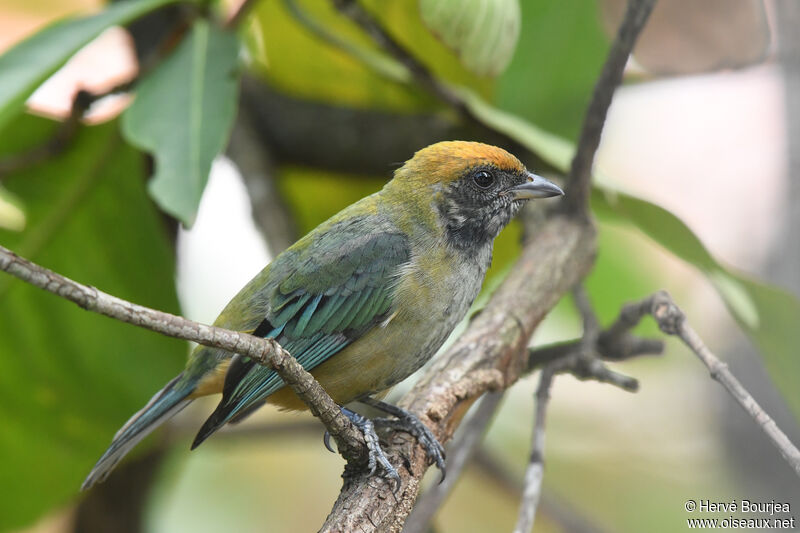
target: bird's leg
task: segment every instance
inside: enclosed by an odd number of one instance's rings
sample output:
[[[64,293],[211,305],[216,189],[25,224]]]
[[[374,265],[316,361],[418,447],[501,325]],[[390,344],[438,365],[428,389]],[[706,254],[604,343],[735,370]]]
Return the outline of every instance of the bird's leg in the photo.
[[[396,483],[396,487],[400,487],[400,478],[397,471],[388,459],[380,445],[373,422],[369,419],[359,414],[344,407],[340,407],[342,412],[363,434],[369,453],[368,461],[369,475],[374,474],[379,464],[385,473],[385,477],[390,478]],[[330,434],[326,431],[324,437],[324,442],[327,449],[334,452],[330,442]]]
[[[440,482],[444,480],[446,474],[445,463],[445,450],[431,431],[417,416],[404,409],[370,397],[366,397],[357,401],[390,415],[396,418],[378,418],[373,420],[374,425],[404,431],[415,437],[425,450],[429,458],[434,462],[441,472]]]

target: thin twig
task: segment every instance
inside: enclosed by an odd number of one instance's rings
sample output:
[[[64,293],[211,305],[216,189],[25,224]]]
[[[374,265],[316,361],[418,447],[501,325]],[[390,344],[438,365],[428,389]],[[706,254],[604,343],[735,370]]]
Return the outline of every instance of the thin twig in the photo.
[[[622,78],[624,69],[638,36],[643,28],[655,4],[655,0],[629,0],[624,17],[600,75],[595,85],[594,91],[586,113],[565,190],[566,196],[564,206],[578,213],[587,214],[591,187],[591,173],[594,157],[599,144],[603,127],[613,95]]]
[[[550,396],[550,389],[554,378],[555,372],[551,364],[542,369],[536,396],[536,409],[532,440],[531,454],[524,478],[524,484],[517,523],[514,529],[514,533],[529,533],[532,529],[538,504],[541,496],[541,486],[543,478],[544,460],[545,430],[547,407]]]
[[[112,296],[93,287],[83,285],[33,263],[0,246],[0,269],[24,281],[75,303],[84,309],[169,336],[194,342],[249,357],[261,364],[273,368],[292,389],[309,407],[312,413],[322,421],[335,440],[342,454],[348,461],[358,464],[366,460],[366,448],[362,435],[341,412],[339,407],[309,373],[286,351],[273,339],[264,339],[241,332],[201,324],[178,316],[144,307]]]
[[[456,484],[473,454],[477,449],[502,400],[503,392],[499,391],[488,393],[482,398],[473,415],[464,425],[462,434],[459,439],[448,451],[448,474],[444,481],[434,486],[420,497],[408,518],[403,529],[403,533],[424,533],[428,531],[433,517],[449,495]]]
[[[579,284],[573,290],[574,299],[583,319],[584,331],[581,339],[542,348],[530,349],[528,364],[528,373],[545,365],[552,365],[555,373],[569,373],[581,380],[593,380],[614,385],[627,391],[635,393],[638,389],[638,381],[634,378],[611,370],[602,360],[620,361],[636,356],[656,354],[662,353],[664,345],[662,341],[654,339],[643,339],[630,334],[630,327],[618,327],[614,330],[600,331],[596,316],[583,286]]]
[[[664,333],[679,337],[697,356],[709,370],[712,378],[720,383],[751,416],[778,449],[784,458],[800,477],[800,451],[730,371],[727,365],[712,353],[689,324],[683,312],[674,302],[667,292],[660,291],[647,298],[624,306],[617,320],[609,329],[609,333],[613,335],[630,329],[638,323],[644,315],[651,315]]]

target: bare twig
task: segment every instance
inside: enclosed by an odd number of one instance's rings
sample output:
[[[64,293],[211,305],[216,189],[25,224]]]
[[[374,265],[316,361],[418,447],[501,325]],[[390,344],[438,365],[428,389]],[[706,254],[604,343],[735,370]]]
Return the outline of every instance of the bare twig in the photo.
[[[481,400],[474,413],[464,425],[461,437],[448,451],[448,474],[444,481],[434,486],[419,498],[403,529],[403,533],[424,533],[428,531],[432,520],[435,514],[454,488],[470,458],[477,449],[502,400],[503,392],[488,392]]]
[[[644,315],[651,315],[664,333],[677,336],[691,349],[709,370],[712,378],[720,383],[751,416],[778,449],[784,458],[800,477],[800,451],[729,370],[727,364],[720,360],[706,347],[701,339],[689,324],[682,310],[676,305],[667,292],[660,291],[647,298],[624,306],[617,320],[609,330],[609,334],[615,335],[620,331],[627,331],[636,325]]]
[[[594,349],[597,357],[605,361],[620,361],[643,355],[657,355],[663,352],[664,344],[661,340],[638,337],[627,332],[613,337],[608,337],[608,331],[602,331]],[[556,360],[561,360],[580,351],[583,339],[576,339],[571,341],[530,349],[527,371],[531,372],[540,368],[550,362]]]
[[[643,28],[655,4],[655,0],[629,0],[624,17],[600,75],[595,85],[594,91],[585,116],[578,143],[578,147],[574,155],[567,185],[565,189],[567,207],[578,213],[587,214],[591,186],[591,173],[594,156],[599,144],[608,109],[616,88],[621,82],[624,69],[638,36]]]
[[[554,379],[555,371],[552,363],[542,369],[539,383],[536,393],[536,402],[535,421],[533,430],[531,454],[524,478],[524,484],[517,523],[514,529],[514,533],[527,533],[531,531],[534,523],[536,511],[541,495],[541,486],[543,477],[544,459],[545,429],[547,407],[550,396],[550,388]]]
[[[341,453],[350,463],[361,464],[367,457],[363,436],[341,412],[338,406],[311,375],[287,352],[274,339],[264,339],[241,332],[201,324],[178,316],[137,305],[102,292],[93,287],[82,285],[20,257],[0,245],[0,269],[24,281],[75,303],[84,309],[169,336],[186,340],[240,354],[251,358],[259,363],[273,368],[292,389],[309,407],[312,413],[321,420],[334,438]]]
[[[541,366],[552,364],[556,373],[569,373],[581,380],[593,380],[614,385],[630,392],[638,391],[638,381],[633,378],[613,371],[604,364],[603,360],[618,361],[641,355],[660,354],[663,350],[663,342],[659,340],[639,338],[629,333],[630,328],[620,327],[613,330],[600,331],[596,316],[583,286],[579,284],[572,291],[583,320],[584,332],[581,339],[542,348],[529,350],[528,371],[532,371]]]

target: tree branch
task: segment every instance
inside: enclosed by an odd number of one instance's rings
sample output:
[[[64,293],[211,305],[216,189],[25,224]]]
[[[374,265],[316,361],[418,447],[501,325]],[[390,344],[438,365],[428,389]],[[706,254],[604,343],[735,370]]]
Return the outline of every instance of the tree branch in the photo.
[[[624,306],[617,320],[609,329],[609,334],[614,335],[632,328],[646,315],[651,315],[664,333],[679,337],[709,370],[712,378],[720,383],[727,391],[751,416],[778,449],[784,458],[800,477],[800,452],[797,448],[731,372],[726,364],[719,359],[706,347],[701,339],[689,324],[682,310],[676,305],[667,292],[660,291],[647,298]]]
[[[591,184],[591,173],[594,156],[599,144],[608,109],[617,86],[621,83],[625,66],[637,39],[655,5],[655,0],[629,0],[624,17],[600,75],[595,85],[594,91],[585,116],[576,152],[573,158],[568,181],[565,188],[567,208],[579,213],[588,213]]]
[[[541,495],[541,485],[543,478],[545,433],[546,411],[550,396],[550,390],[555,374],[555,363],[551,363],[542,370],[538,387],[535,396],[536,400],[535,419],[532,438],[531,454],[524,478],[524,485],[517,522],[514,529],[514,533],[527,533],[532,530],[535,518],[536,511]]]
[[[0,245],[0,269],[21,280],[71,301],[84,309],[169,336],[194,342],[249,357],[261,364],[273,368],[292,389],[309,407],[312,413],[324,423],[347,462],[359,465],[366,464],[367,452],[363,436],[341,412],[339,407],[309,373],[286,351],[275,340],[259,338],[245,333],[202,324],[174,315],[131,303],[105,293],[95,288],[78,283],[20,257]]]

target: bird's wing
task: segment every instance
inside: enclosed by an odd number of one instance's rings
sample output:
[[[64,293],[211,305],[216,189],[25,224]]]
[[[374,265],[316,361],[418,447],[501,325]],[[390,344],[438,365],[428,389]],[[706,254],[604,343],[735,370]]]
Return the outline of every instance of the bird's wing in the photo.
[[[393,312],[392,297],[399,267],[409,261],[410,249],[407,238],[396,230],[366,228],[364,222],[350,220],[333,226],[308,243],[288,250],[279,256],[270,267],[267,293],[258,297],[268,299],[268,310],[264,319],[253,334],[274,338],[297,359],[306,370],[312,369],[354,341]],[[275,372],[244,357],[236,356],[228,368],[221,402],[198,433],[195,446],[228,421],[263,402],[265,398],[283,386],[283,382]]]

